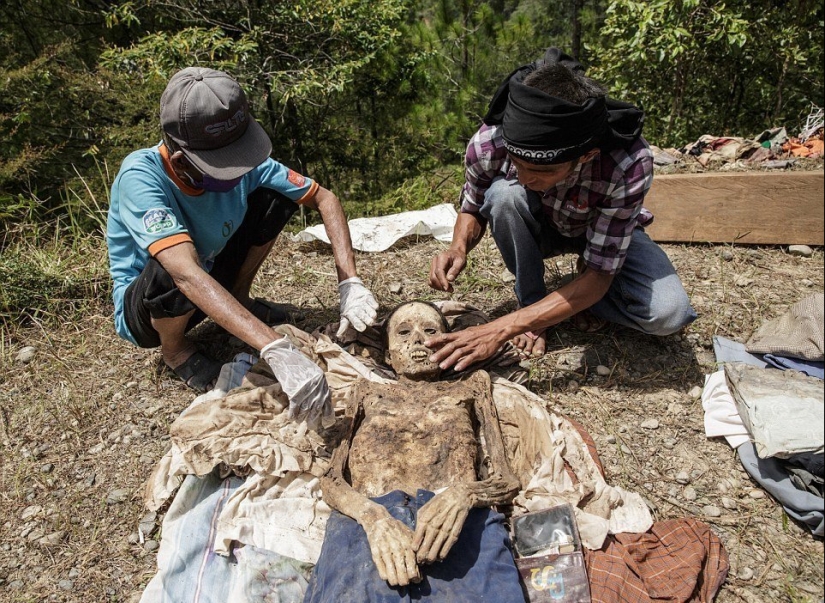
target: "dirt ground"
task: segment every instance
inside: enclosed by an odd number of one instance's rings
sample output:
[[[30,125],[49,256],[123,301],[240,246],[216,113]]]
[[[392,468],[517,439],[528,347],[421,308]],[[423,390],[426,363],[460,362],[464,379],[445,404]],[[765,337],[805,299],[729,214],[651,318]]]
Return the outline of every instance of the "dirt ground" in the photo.
[[[746,476],[733,450],[722,440],[709,440],[704,436],[702,407],[697,395],[705,374],[715,371],[711,337],[716,334],[744,341],[765,320],[781,315],[791,303],[809,293],[823,291],[823,252],[816,248],[812,257],[791,256],[784,247],[760,248],[725,245],[665,245],[700,315],[682,334],[661,338],[648,337],[619,327],[595,334],[581,334],[565,323],[551,330],[549,354],[531,362],[530,389],[544,396],[551,408],[583,423],[596,440],[609,482],[643,494],[658,519],[695,516],[711,524],[730,554],[732,570],[717,599],[722,602],[820,601],[823,597],[823,544],[786,517],[781,507]],[[135,601],[155,571],[157,532],[144,545],[137,541],[138,524],[145,513],[140,500],[143,483],[168,446],[168,427],[194,395],[159,368],[159,352],[137,349],[115,338],[108,301],[101,300],[96,311],[77,322],[49,328],[37,325],[15,331],[0,349],[0,601]],[[337,294],[331,253],[321,245],[296,244],[282,239],[264,268],[255,293],[270,299],[294,303],[306,311],[305,331],[337,320]],[[357,256],[360,271],[386,311],[401,300],[442,298],[425,284],[430,258],[445,245],[429,239],[408,239],[385,253]],[[492,240],[487,236],[473,254],[454,297],[480,307],[495,317],[514,309],[512,287]],[[208,324],[197,330],[199,344],[224,361],[245,347]],[[574,257],[548,260],[548,283],[555,284],[573,269]],[[28,363],[17,358],[24,345],[37,349]],[[722,511],[719,517],[706,516],[710,505]],[[689,475],[689,484],[676,482],[682,471]]]

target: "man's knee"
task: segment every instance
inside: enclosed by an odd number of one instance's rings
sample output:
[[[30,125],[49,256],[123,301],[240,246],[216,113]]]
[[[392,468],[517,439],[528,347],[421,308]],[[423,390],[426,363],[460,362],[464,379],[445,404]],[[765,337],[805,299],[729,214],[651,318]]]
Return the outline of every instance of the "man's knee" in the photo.
[[[666,294],[652,300],[650,310],[650,315],[641,323],[645,332],[652,335],[663,336],[674,334],[695,320],[697,315],[691,304],[687,294],[679,282],[675,287],[671,288]]]
[[[152,323],[155,319],[175,318],[191,315],[195,307],[177,287],[171,276],[156,259],[150,258],[140,275],[128,286],[124,298],[124,314],[127,326],[137,345],[143,348],[153,348],[160,345],[160,339]]]
[[[518,219],[523,221],[524,217],[532,215],[529,207],[527,191],[515,181],[509,181],[502,178],[493,182],[485,195],[485,201],[480,210],[481,215],[490,222],[492,226]]]
[[[254,246],[261,246],[274,240],[281,232],[300,206],[279,192],[264,187],[260,187],[248,195],[247,201],[248,209],[243,223],[234,237],[246,240]]]

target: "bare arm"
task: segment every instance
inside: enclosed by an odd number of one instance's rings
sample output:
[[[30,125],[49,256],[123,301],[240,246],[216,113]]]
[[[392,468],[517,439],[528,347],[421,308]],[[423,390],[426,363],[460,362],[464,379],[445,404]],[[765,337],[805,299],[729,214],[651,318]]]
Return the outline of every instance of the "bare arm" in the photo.
[[[448,250],[439,254],[432,260],[429,281],[431,288],[443,291],[452,291],[452,283],[465,267],[467,254],[476,246],[484,234],[486,227],[486,222],[479,214],[460,213],[455,224],[451,246]]]
[[[324,499],[330,507],[352,518],[365,530],[369,544],[372,557],[381,578],[393,586],[401,586],[420,581],[421,577],[412,547],[413,532],[406,525],[392,517],[386,509],[357,491],[346,481],[345,474],[352,440],[365,415],[357,383],[352,389],[347,415],[352,417],[350,432],[334,451],[330,468],[320,481]]]
[[[480,429],[484,435],[491,471],[489,477],[483,480],[452,485],[429,501],[419,512],[413,547],[416,551],[416,558],[419,563],[431,563],[437,560],[443,560],[457,541],[470,510],[475,507],[509,504],[518,493],[520,488],[519,481],[510,469],[496,411],[492,399],[489,375],[480,371],[471,375],[470,380],[475,382],[477,392],[473,406]]]
[[[229,332],[254,348],[259,350],[273,341],[282,337],[254,316],[200,266],[194,245],[190,242],[184,242],[158,252],[156,258],[169,274],[180,291],[194,304],[215,322]]]
[[[330,191],[320,185],[314,197],[304,205],[316,210],[320,213],[323,223],[331,244],[339,282],[357,276],[356,268],[350,233],[345,215],[339,199]]]
[[[441,334],[426,341],[425,345],[436,350],[433,355],[434,361],[439,362],[442,370],[455,365],[456,370],[460,371],[475,363],[490,357],[507,341],[517,335],[554,325],[590,307],[605,296],[613,280],[613,275],[599,273],[588,269],[568,284],[552,292],[538,302],[485,324],[452,333]]]

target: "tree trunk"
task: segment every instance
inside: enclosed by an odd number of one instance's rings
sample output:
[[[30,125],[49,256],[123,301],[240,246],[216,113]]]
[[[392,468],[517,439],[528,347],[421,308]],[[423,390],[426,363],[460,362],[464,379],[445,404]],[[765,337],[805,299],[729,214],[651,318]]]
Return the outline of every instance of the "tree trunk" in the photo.
[[[767,116],[769,124],[779,115],[782,108],[783,100],[783,90],[785,81],[790,65],[790,55],[786,55],[780,76],[776,86],[776,103],[774,109],[773,114]]]
[[[580,58],[582,33],[581,20],[581,11],[584,5],[585,0],[572,0],[572,28],[571,51],[572,56],[578,60]]]
[[[672,101],[671,106],[671,111],[665,133],[665,139],[669,142],[677,125],[677,121],[681,116],[684,93],[685,75],[686,67],[684,59],[679,58],[675,69]]]
[[[469,0],[462,0],[461,5],[462,32],[461,35],[461,81],[466,82],[468,78],[469,66],[469,43],[470,21],[470,14],[472,9]]]

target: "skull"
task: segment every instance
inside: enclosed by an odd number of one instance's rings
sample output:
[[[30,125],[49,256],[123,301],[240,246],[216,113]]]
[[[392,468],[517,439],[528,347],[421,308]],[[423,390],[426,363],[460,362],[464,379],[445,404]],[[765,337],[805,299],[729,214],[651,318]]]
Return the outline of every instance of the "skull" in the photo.
[[[400,305],[390,316],[386,325],[387,340],[386,361],[399,376],[414,380],[433,380],[439,377],[441,370],[437,363],[431,361],[432,350],[424,345],[424,341],[436,335],[447,331],[446,322],[437,308],[425,302],[412,302]]]

